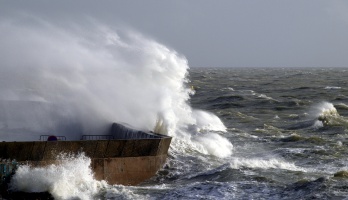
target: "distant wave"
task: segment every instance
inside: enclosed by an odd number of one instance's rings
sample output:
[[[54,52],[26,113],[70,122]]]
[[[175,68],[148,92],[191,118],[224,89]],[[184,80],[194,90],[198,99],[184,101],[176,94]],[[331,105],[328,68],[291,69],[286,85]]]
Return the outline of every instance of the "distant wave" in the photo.
[[[293,163],[291,163],[278,159],[274,158],[270,159],[254,158],[247,158],[249,159],[243,158],[235,158],[230,161],[230,164],[231,168],[238,169],[242,167],[256,168],[267,169],[280,169],[296,171],[305,171],[305,169],[298,167]]]
[[[325,89],[330,90],[337,90],[341,89],[341,87],[333,86],[326,86]]]

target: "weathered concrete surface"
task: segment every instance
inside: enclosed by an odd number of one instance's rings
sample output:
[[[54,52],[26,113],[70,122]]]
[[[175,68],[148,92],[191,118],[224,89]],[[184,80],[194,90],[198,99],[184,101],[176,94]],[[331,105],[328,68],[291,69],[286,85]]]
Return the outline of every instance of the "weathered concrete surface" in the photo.
[[[59,162],[56,156],[62,153],[75,154],[84,152],[86,156],[90,157],[92,161],[91,167],[97,180],[105,180],[112,184],[136,185],[154,176],[159,169],[164,165],[167,155],[169,146],[171,141],[171,137],[165,137],[161,138],[141,139],[120,140],[70,141],[46,141],[24,142],[0,142],[0,159],[15,159],[19,162],[27,161],[34,166],[43,166]]]
[[[98,159],[93,159],[92,164],[95,174],[95,178],[98,180],[105,180],[109,183],[113,184],[136,185],[152,177],[156,174],[157,170],[161,168],[165,162],[166,158],[166,155],[162,155],[160,156],[151,156],[129,157],[114,158]]]

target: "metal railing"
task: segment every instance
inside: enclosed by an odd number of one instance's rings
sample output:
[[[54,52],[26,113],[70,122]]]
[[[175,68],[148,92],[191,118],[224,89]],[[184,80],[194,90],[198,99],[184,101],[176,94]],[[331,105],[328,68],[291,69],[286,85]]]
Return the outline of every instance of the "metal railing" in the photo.
[[[51,135],[40,135],[40,141],[47,141],[50,136],[53,136]],[[66,137],[64,136],[54,136],[56,137],[58,141],[66,141]]]
[[[81,140],[111,140],[115,138],[111,135],[82,135]]]

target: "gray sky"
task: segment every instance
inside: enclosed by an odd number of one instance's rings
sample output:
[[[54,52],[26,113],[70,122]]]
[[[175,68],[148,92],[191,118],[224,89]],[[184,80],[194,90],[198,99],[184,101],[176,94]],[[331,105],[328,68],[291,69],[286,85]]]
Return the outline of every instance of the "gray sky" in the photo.
[[[76,23],[90,18],[111,26],[121,26],[130,27],[174,49],[187,58],[191,67],[348,67],[348,1],[342,0],[231,0],[193,0],[157,1],[152,0],[140,1],[121,1],[101,0],[97,1],[77,0],[72,1],[64,0],[55,1],[37,0],[10,1],[0,0],[0,18],[15,17],[24,14],[34,15],[45,20],[60,24],[71,21]]]

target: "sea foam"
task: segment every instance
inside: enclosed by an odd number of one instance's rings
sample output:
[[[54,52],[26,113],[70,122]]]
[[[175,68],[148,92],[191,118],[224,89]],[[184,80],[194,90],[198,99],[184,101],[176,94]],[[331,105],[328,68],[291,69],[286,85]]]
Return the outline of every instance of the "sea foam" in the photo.
[[[254,168],[267,169],[279,169],[295,171],[305,171],[305,169],[298,167],[293,163],[287,162],[280,159],[273,158],[269,159],[255,158],[234,158],[230,160],[230,164],[231,168],[236,169],[238,169],[242,167]]]
[[[90,169],[91,160],[83,154],[77,156],[65,155],[59,155],[59,162],[47,166],[37,167],[32,167],[29,165],[20,165],[15,174],[11,180],[10,187],[12,191],[35,192],[48,192],[56,199],[72,199],[76,198],[83,199],[95,199],[95,196],[99,193],[102,188],[106,188],[107,185],[105,181],[98,181],[94,179],[92,170]]]
[[[314,115],[317,120],[313,126],[315,127],[330,126],[341,126],[348,127],[348,120],[344,117],[340,115],[335,107],[332,103],[327,102],[323,102],[321,103],[316,105],[313,110]]]

